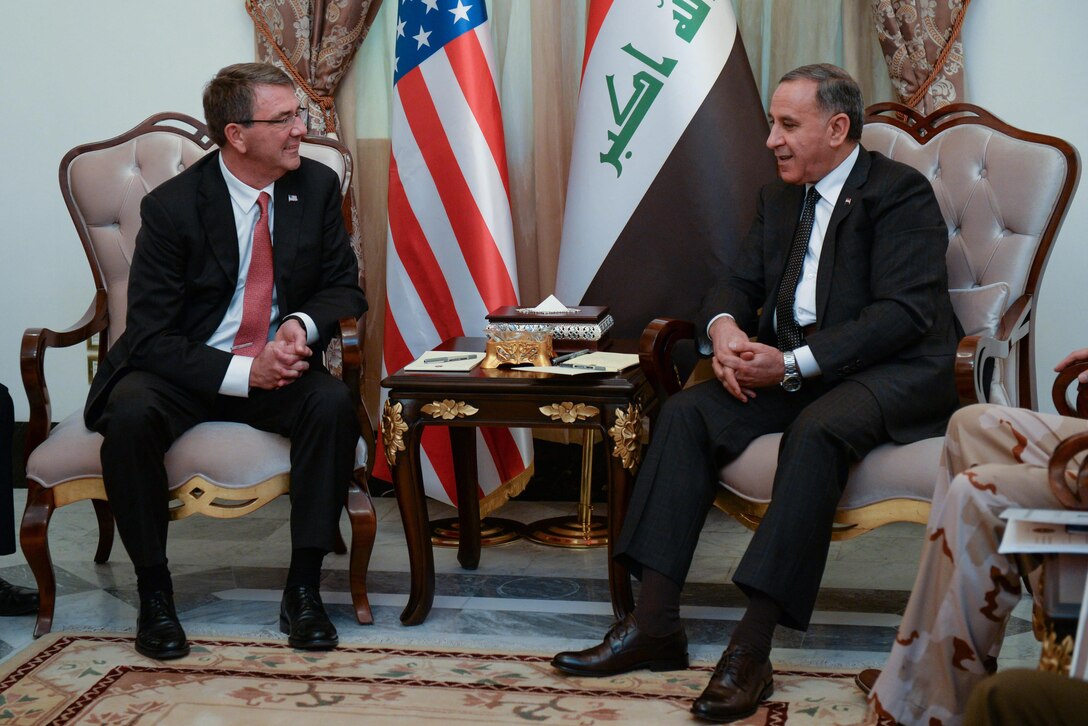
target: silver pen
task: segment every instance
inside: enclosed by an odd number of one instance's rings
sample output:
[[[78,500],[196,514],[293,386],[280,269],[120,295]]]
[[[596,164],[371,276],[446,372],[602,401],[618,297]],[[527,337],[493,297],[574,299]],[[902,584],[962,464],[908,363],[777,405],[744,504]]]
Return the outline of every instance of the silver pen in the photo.
[[[590,353],[590,349],[584,349],[559,356],[553,359],[552,364],[557,365],[565,361]]]
[[[476,354],[469,354],[467,355],[448,356],[431,358],[424,358],[423,363],[427,364],[460,361],[474,359]]]
[[[565,367],[569,368],[589,370],[600,371],[604,371],[607,369],[603,366],[597,365],[587,365],[569,364],[565,364],[558,367]]]

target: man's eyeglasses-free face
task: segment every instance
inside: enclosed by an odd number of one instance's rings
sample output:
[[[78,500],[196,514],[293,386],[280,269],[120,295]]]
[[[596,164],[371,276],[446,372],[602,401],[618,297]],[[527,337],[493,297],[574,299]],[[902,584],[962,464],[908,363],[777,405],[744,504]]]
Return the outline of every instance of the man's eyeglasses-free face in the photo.
[[[294,113],[277,119],[252,119],[240,120],[234,123],[245,125],[256,123],[260,123],[269,124],[279,129],[283,129],[293,125],[296,119],[301,119],[304,126],[308,127],[308,109],[300,106]]]

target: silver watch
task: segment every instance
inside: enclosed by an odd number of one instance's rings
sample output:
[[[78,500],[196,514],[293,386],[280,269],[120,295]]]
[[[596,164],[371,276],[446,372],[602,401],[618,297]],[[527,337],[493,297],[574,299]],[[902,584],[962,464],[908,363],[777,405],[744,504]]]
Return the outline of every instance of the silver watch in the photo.
[[[791,351],[787,351],[783,353],[783,358],[785,370],[784,376],[780,384],[783,389],[788,392],[797,392],[801,387],[802,383],[802,379],[799,368],[797,364],[795,353]]]

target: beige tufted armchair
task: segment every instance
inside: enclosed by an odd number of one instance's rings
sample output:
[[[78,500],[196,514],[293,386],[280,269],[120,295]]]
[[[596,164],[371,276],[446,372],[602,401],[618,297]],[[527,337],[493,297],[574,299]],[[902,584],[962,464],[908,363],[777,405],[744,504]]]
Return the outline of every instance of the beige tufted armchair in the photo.
[[[40,590],[40,606],[34,632],[36,637],[50,631],[56,599],[56,584],[48,547],[48,526],[54,509],[90,498],[97,512],[100,539],[94,561],[106,562],[112,548],[113,522],[101,476],[99,449],[103,437],[84,428],[82,410],[72,413],[53,428],[49,395],[44,375],[44,356],[46,349],[82,344],[98,333],[101,355],[120,337],[125,324],[129,265],[140,224],[139,207],[145,193],[186,168],[214,148],[202,123],[186,115],[166,113],[155,115],[119,137],[75,148],[62,159],[59,176],[62,194],[84,248],[97,291],[84,317],[68,330],[28,329],[23,336],[20,369],[31,409],[26,444],[28,496],[20,533],[23,550]],[[196,426],[177,440],[165,457],[171,494],[171,520],[197,513],[220,518],[242,517],[289,491],[289,440],[239,423],[209,422]],[[352,390],[363,435],[357,447],[355,477],[348,490],[347,505],[352,535],[349,575],[354,610],[360,623],[372,622],[365,581],[377,523],[366,484],[368,452],[373,450],[374,432],[360,392],[361,359],[356,320],[341,320],[341,375]],[[300,153],[330,166],[340,177],[344,196],[350,192],[353,159],[342,145],[330,139],[305,137]],[[340,554],[347,550],[337,532]]]
[[[1034,301],[1052,245],[1077,185],[1079,172],[1077,152],[1064,140],[1018,130],[978,107],[967,104],[950,105],[925,118],[900,104],[884,103],[869,107],[862,145],[917,168],[931,180],[950,234],[947,261],[952,304],[966,334],[957,351],[957,384],[963,403],[988,402],[1032,408],[1033,402],[1031,323]],[[847,539],[894,521],[926,522],[944,437],[937,437],[906,445],[888,444],[878,447],[852,468],[836,517],[833,539]],[[781,433],[756,438],[740,457],[720,470],[721,488],[715,504],[754,530],[770,503]],[[670,358],[675,343],[694,334],[690,322],[653,320],[641,337],[640,354],[643,367],[661,399],[683,387]]]

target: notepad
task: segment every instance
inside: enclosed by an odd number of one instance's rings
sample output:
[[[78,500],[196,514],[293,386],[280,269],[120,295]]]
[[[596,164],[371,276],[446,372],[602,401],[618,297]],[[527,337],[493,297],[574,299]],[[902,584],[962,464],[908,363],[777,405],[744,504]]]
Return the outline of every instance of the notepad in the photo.
[[[421,372],[467,372],[476,367],[485,356],[483,352],[449,351],[429,351],[404,367],[404,371]]]
[[[600,373],[617,373],[639,364],[639,355],[631,354],[607,352],[590,352],[567,360],[555,366],[520,366],[516,370],[540,372],[558,375],[574,375]]]

